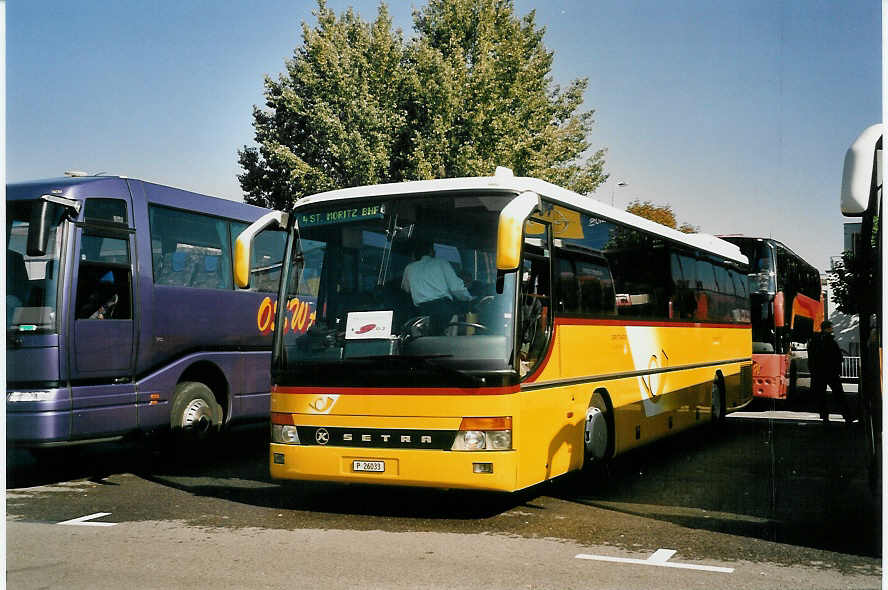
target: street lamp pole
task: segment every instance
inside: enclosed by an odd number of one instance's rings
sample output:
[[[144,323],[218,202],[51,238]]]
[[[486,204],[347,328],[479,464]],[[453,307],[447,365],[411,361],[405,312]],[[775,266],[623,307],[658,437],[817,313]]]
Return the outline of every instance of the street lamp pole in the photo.
[[[611,195],[611,205],[615,207],[614,195],[615,197],[615,187],[619,187],[622,188],[628,186],[628,183],[627,183],[623,181],[618,181],[615,186],[612,186]]]

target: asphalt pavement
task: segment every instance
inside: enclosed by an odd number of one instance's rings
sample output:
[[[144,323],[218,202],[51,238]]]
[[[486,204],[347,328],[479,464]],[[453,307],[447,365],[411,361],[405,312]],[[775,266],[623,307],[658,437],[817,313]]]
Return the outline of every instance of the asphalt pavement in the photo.
[[[217,588],[317,586],[328,588],[457,588],[482,586],[486,588],[712,588],[877,588],[881,578],[881,497],[869,492],[860,423],[821,423],[812,400],[802,396],[790,403],[758,403],[748,411],[732,414],[720,431],[703,428],[669,438],[615,459],[606,471],[570,476],[515,494],[487,494],[442,490],[272,481],[268,475],[268,435],[264,425],[228,433],[208,449],[175,451],[140,441],[80,448],[39,463],[23,450],[7,451],[7,580],[10,587],[182,587],[207,584]]]

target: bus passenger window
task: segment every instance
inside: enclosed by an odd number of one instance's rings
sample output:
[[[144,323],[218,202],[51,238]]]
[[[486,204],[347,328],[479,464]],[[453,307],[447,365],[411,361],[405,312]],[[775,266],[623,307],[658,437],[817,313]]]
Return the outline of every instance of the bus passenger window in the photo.
[[[228,221],[201,214],[170,209],[155,205],[149,205],[149,212],[151,233],[153,273],[155,284],[160,285],[228,290],[233,288],[231,261],[231,250]]]
[[[557,311],[567,313],[577,313],[579,310],[579,290],[573,263],[572,261],[560,257],[557,262],[556,287]]]
[[[578,260],[576,265],[577,269],[577,278],[580,288],[581,310],[585,315],[615,314],[615,297],[613,281],[606,261],[602,257],[601,261],[593,261]]]
[[[118,293],[120,286],[116,284],[114,272],[109,270],[97,278],[95,270],[81,269],[76,307],[76,319],[129,319],[127,306],[120,305],[122,313],[118,315],[117,308],[121,299]]]
[[[717,286],[715,276],[715,272],[712,264],[709,260],[698,259],[696,266],[696,295],[697,305],[694,319],[699,320],[714,319],[716,303],[714,299],[717,292]]]
[[[548,338],[548,328],[550,312],[549,289],[549,262],[544,256],[525,254],[521,279],[521,294],[519,306],[519,356],[521,377],[526,376],[541,361]]]
[[[692,258],[673,252],[670,257],[671,265],[671,273],[673,285],[673,293],[670,305],[669,315],[670,319],[693,319],[697,304],[697,300],[695,296],[695,271],[696,261]]]
[[[79,319],[132,319],[132,295],[129,244],[125,239],[92,235],[84,235],[81,242],[75,317]]]

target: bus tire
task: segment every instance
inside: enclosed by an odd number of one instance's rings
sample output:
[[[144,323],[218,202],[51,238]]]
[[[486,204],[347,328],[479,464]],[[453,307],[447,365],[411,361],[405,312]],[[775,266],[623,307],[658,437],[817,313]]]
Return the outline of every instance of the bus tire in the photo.
[[[724,384],[722,376],[719,374],[713,379],[711,391],[711,421],[713,425],[718,425],[724,422],[727,413],[726,408],[726,397]]]
[[[597,392],[592,396],[586,412],[584,423],[584,467],[597,466],[603,464],[612,457],[614,448],[614,429],[613,412],[609,403],[601,393]]]
[[[195,442],[205,441],[210,438],[220,430],[222,423],[222,410],[210,389],[204,383],[184,381],[180,383],[176,388],[171,406],[170,424],[173,435],[177,438]]]

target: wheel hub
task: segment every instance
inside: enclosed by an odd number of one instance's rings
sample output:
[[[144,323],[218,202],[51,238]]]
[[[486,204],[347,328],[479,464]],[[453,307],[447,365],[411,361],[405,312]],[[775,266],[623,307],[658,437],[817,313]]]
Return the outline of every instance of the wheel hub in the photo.
[[[586,411],[586,416],[584,432],[584,439],[587,456],[594,460],[599,460],[604,458],[607,450],[608,438],[608,430],[606,416],[598,407],[591,407]]]
[[[182,428],[201,433],[207,432],[211,428],[213,421],[212,409],[206,401],[201,399],[194,399],[188,404],[183,413]]]

